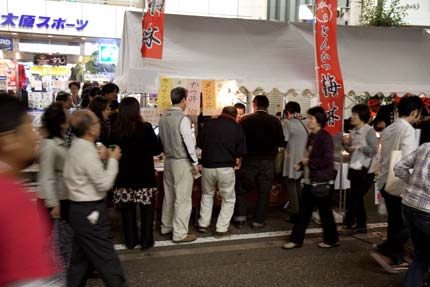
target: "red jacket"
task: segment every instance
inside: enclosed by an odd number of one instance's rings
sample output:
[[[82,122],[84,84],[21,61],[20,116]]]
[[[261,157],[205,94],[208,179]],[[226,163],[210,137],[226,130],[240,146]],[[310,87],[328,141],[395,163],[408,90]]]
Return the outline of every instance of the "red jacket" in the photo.
[[[0,278],[0,286],[22,281],[45,278],[54,275],[56,271],[54,267],[53,256],[48,239],[49,230],[47,222],[44,222],[38,214],[36,207],[36,203],[31,201],[30,195],[21,186],[17,184],[13,178],[0,175]]]

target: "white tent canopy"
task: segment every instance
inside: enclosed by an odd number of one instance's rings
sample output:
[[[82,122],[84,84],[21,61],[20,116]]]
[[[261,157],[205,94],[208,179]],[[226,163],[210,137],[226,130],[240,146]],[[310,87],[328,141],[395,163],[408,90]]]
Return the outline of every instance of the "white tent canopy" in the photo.
[[[277,89],[283,93],[293,90],[299,92],[316,93],[316,80],[312,24],[294,24],[266,21],[173,15],[166,15],[165,20],[164,51],[162,60],[143,59],[140,54],[141,40],[141,12],[126,12],[119,59],[116,71],[116,81],[124,92],[156,92],[158,88],[158,77],[224,80],[237,80],[238,84],[250,91],[259,88],[267,92]],[[405,28],[346,27],[338,26],[338,49],[346,92],[353,91],[357,93],[367,91],[371,93],[381,92],[415,93],[424,92],[430,96],[430,34],[423,29]]]

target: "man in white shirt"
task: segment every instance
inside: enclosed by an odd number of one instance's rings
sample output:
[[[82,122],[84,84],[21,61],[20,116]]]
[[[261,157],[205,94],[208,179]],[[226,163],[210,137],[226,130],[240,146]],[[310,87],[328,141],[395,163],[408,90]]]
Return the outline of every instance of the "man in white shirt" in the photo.
[[[173,232],[173,242],[177,243],[190,242],[196,239],[195,234],[188,234],[188,229],[192,206],[192,200],[193,174],[199,174],[198,162],[195,150],[195,146],[191,128],[191,122],[184,114],[187,104],[187,90],[181,87],[171,90],[172,107],[164,114],[159,123],[159,133],[166,158],[164,166],[164,197],[162,211],[162,218],[161,233],[165,235]]]
[[[404,245],[409,238],[408,232],[402,218],[402,209],[401,197],[395,196],[388,193],[384,190],[385,185],[388,177],[391,154],[395,147],[396,141],[400,141],[400,147],[402,152],[402,156],[406,156],[415,151],[418,147],[418,141],[415,134],[415,130],[412,124],[416,123],[419,119],[424,105],[418,96],[403,96],[398,105],[399,119],[384,129],[381,139],[382,144],[381,157],[381,170],[377,182],[377,188],[380,189],[385,201],[388,216],[387,221],[388,225],[387,230],[387,239],[382,244],[378,246],[378,252],[372,252],[371,255],[387,272],[395,273],[406,265]]]
[[[64,174],[65,183],[69,191],[70,209],[69,213],[71,226],[74,232],[71,261],[67,276],[67,286],[72,287],[85,285],[91,266],[96,269],[107,286],[126,286],[124,273],[113,246],[108,219],[106,204],[104,200],[108,190],[112,189],[118,170],[118,161],[121,156],[120,148],[116,147],[112,150],[107,151],[105,147],[96,148],[95,142],[100,133],[100,123],[96,115],[88,110],[81,110],[72,114],[70,118],[70,125],[76,137],[72,143],[65,161]],[[103,162],[107,158],[107,165],[105,169]]]

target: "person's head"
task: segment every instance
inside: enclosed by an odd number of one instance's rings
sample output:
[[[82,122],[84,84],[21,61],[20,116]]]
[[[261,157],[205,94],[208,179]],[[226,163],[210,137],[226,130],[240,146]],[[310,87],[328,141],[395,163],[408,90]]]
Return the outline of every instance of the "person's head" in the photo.
[[[291,101],[286,104],[284,110],[284,114],[288,117],[286,118],[290,119],[295,116],[299,114],[300,114],[301,110],[300,104],[296,102]]]
[[[254,111],[257,110],[267,110],[269,106],[269,101],[267,97],[268,96],[262,95],[258,95],[254,97],[253,101],[253,105]]]
[[[68,110],[73,107],[73,102],[70,93],[64,91],[60,91],[57,95],[56,98],[56,102],[57,102],[61,103],[64,109]]]
[[[111,113],[111,109],[107,99],[103,96],[95,96],[91,101],[89,107],[90,110],[95,113],[98,118],[103,122],[107,120]]]
[[[119,88],[116,84],[112,83],[108,83],[102,86],[102,91],[105,96],[108,100],[110,102],[117,100],[117,96],[119,92]]]
[[[100,121],[96,115],[92,111],[88,110],[80,110],[71,114],[69,121],[70,126],[73,132],[76,137],[86,139],[94,143],[99,136],[101,128]]]
[[[351,120],[351,124],[354,126],[360,126],[369,122],[371,116],[370,111],[368,106],[364,104],[356,104],[352,109]]]
[[[131,97],[125,97],[119,105],[118,117],[115,123],[114,128],[114,132],[118,137],[123,138],[128,138],[132,137],[136,130],[138,124],[143,122],[140,112],[140,104],[135,98]]]
[[[64,138],[64,132],[67,127],[67,116],[62,104],[63,103],[57,102],[50,105],[45,111],[42,117],[42,125],[45,130],[47,138]]]
[[[308,127],[312,132],[316,132],[325,127],[327,121],[327,117],[325,112],[323,108],[319,106],[315,107],[313,107],[308,110],[307,113],[306,123]]]
[[[186,89],[182,87],[178,87],[171,90],[171,97],[172,105],[180,107],[183,110],[185,110],[187,105],[187,95],[188,93]]]
[[[11,173],[16,173],[18,172],[32,163],[36,155],[35,146],[36,148],[37,135],[33,129],[31,117],[27,115],[25,106],[15,97],[11,97],[6,94],[0,94],[0,160],[11,166]]]
[[[237,112],[236,120],[238,123],[245,114],[245,112],[246,108],[244,104],[240,103],[236,103],[234,106],[234,108],[235,108]]]
[[[80,83],[75,81],[71,82],[70,82],[68,86],[70,90],[72,95],[75,96],[77,96],[79,92],[80,88]]]
[[[225,107],[224,107],[222,111],[222,115],[227,115],[225,116],[231,117],[235,119],[237,118],[237,109],[233,106],[227,106]]]
[[[401,98],[398,105],[398,109],[399,117],[403,118],[409,122],[409,123],[413,124],[418,121],[421,115],[421,112],[424,107],[423,103],[419,97],[415,95],[409,95]]]
[[[86,81],[83,83],[82,90],[84,94],[84,91],[88,88],[93,86],[91,82],[90,81]]]

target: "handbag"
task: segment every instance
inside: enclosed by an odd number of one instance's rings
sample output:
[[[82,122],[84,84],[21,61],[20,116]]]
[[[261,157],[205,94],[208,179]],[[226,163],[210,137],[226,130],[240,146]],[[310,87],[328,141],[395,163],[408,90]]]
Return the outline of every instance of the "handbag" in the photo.
[[[282,149],[276,154],[275,161],[275,175],[280,174],[283,172],[284,160],[284,155],[285,151],[286,150]]]
[[[312,183],[311,186],[311,191],[312,195],[316,198],[322,198],[326,197],[330,195],[331,187],[329,182],[325,182],[323,183]]]
[[[400,197],[402,193],[406,190],[406,183],[402,180],[394,175],[394,166],[400,161],[402,157],[402,153],[400,145],[400,140],[404,135],[406,131],[405,127],[401,132],[399,137],[397,137],[395,142],[394,149],[391,153],[388,172],[387,180],[384,189],[386,192],[394,196]]]

